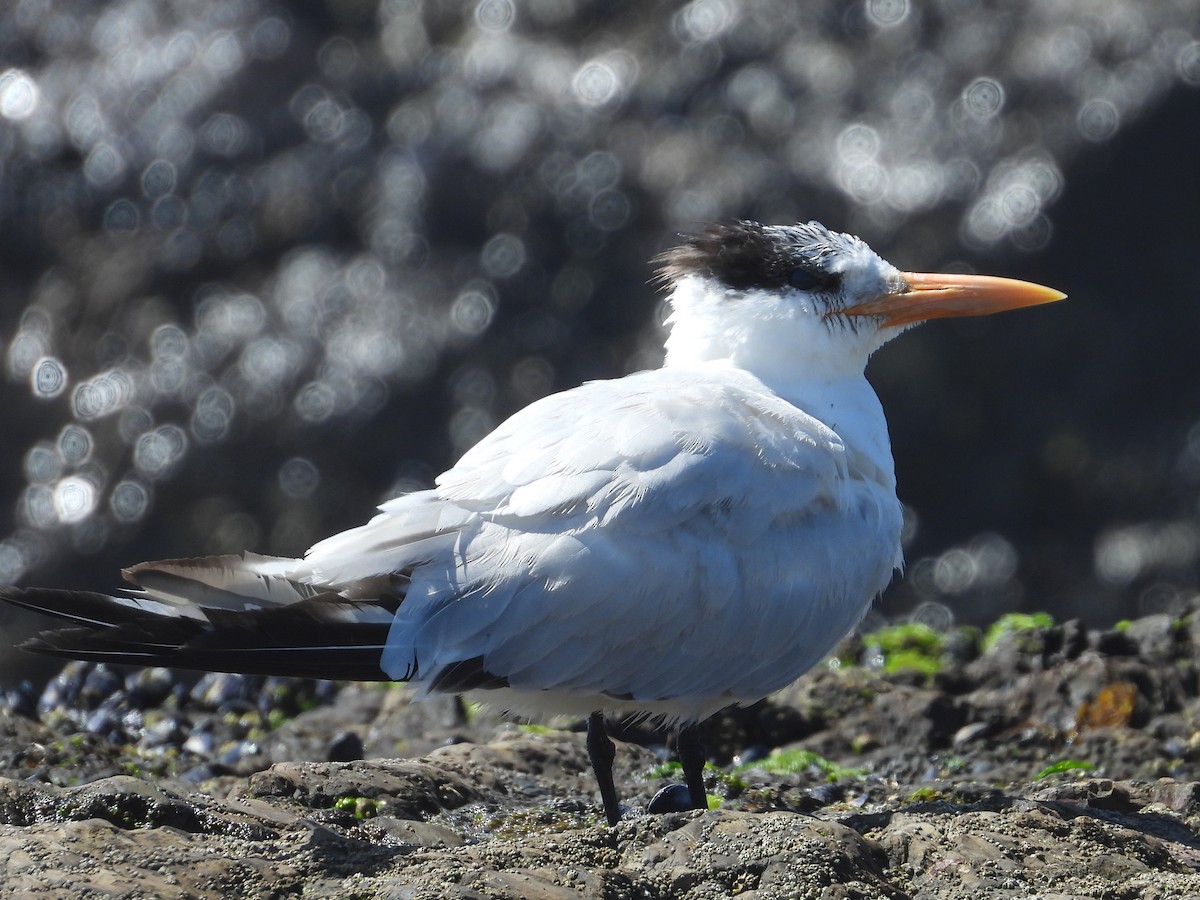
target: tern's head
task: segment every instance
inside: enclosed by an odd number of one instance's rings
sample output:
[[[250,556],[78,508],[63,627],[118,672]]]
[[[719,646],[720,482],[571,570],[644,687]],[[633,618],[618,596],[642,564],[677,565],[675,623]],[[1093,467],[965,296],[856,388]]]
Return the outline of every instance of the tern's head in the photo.
[[[871,352],[912,324],[936,317],[978,315],[1062,299],[1063,293],[1026,282],[972,275],[936,275],[898,271],[855,236],[830,231],[817,222],[784,226],[740,221],[709,227],[658,258],[660,276],[671,288],[667,361],[726,359],[759,375],[832,378],[861,373]]]

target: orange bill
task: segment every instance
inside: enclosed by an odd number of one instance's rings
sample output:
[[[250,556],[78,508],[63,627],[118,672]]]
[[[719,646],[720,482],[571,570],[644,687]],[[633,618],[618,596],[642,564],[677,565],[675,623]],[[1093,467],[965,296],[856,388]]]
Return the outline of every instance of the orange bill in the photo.
[[[962,274],[936,274],[903,272],[901,289],[837,311],[844,315],[881,317],[884,326],[898,326],[942,317],[983,315],[1063,300],[1067,294],[1038,284],[1000,277]]]

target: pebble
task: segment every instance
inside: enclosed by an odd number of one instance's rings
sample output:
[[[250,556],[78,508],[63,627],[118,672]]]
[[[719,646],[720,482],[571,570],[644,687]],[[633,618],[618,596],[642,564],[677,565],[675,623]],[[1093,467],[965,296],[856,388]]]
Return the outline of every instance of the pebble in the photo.
[[[671,784],[660,789],[653,797],[647,806],[647,812],[651,814],[661,814],[686,811],[693,808],[689,788],[683,784]]]
[[[335,734],[329,743],[326,757],[329,762],[343,762],[363,759],[365,752],[364,745],[362,739],[354,730],[344,730]]]

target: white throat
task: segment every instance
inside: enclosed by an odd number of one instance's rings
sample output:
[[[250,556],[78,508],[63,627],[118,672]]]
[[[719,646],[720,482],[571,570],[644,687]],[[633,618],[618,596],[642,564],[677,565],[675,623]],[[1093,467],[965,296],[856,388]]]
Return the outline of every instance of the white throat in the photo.
[[[888,337],[871,328],[855,331],[847,320],[827,320],[820,311],[812,309],[798,292],[787,295],[761,290],[735,292],[716,285],[709,279],[693,275],[682,278],[674,285],[667,324],[671,331],[665,343],[666,365],[683,365],[724,360],[757,376],[782,395],[803,384],[861,378],[868,358]]]
[[[808,308],[796,294],[785,296],[765,291],[730,292],[699,276],[687,276],[676,282],[671,300],[670,333],[665,343],[667,367],[729,366],[749,373],[783,399],[817,419],[840,435],[846,445],[861,453],[894,485],[894,467],[883,409],[863,370],[871,353],[894,334],[866,328],[857,331],[836,321],[826,321],[821,312]]]

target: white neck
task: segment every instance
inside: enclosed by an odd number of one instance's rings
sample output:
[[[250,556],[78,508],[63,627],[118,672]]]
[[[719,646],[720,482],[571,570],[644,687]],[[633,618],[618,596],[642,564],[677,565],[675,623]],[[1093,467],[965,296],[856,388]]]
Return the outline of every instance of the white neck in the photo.
[[[875,466],[891,480],[894,472],[886,421],[876,394],[867,381],[863,370],[871,352],[893,335],[866,328],[857,333],[844,324],[826,321],[821,313],[808,308],[794,296],[785,299],[767,292],[730,293],[713,290],[710,282],[692,275],[677,281],[671,300],[672,313],[667,322],[671,330],[665,344],[665,366],[683,368],[707,365],[727,365],[748,372],[783,399],[811,415],[839,434],[848,446],[867,455]]]
[[[786,296],[764,291],[733,292],[715,289],[711,282],[693,275],[678,280],[671,296],[672,311],[666,322],[671,329],[665,344],[667,366],[723,360],[752,373],[781,393],[789,386],[861,377],[869,355],[889,337],[872,328],[856,332],[846,320],[826,320],[822,313],[809,308],[798,294]]]

